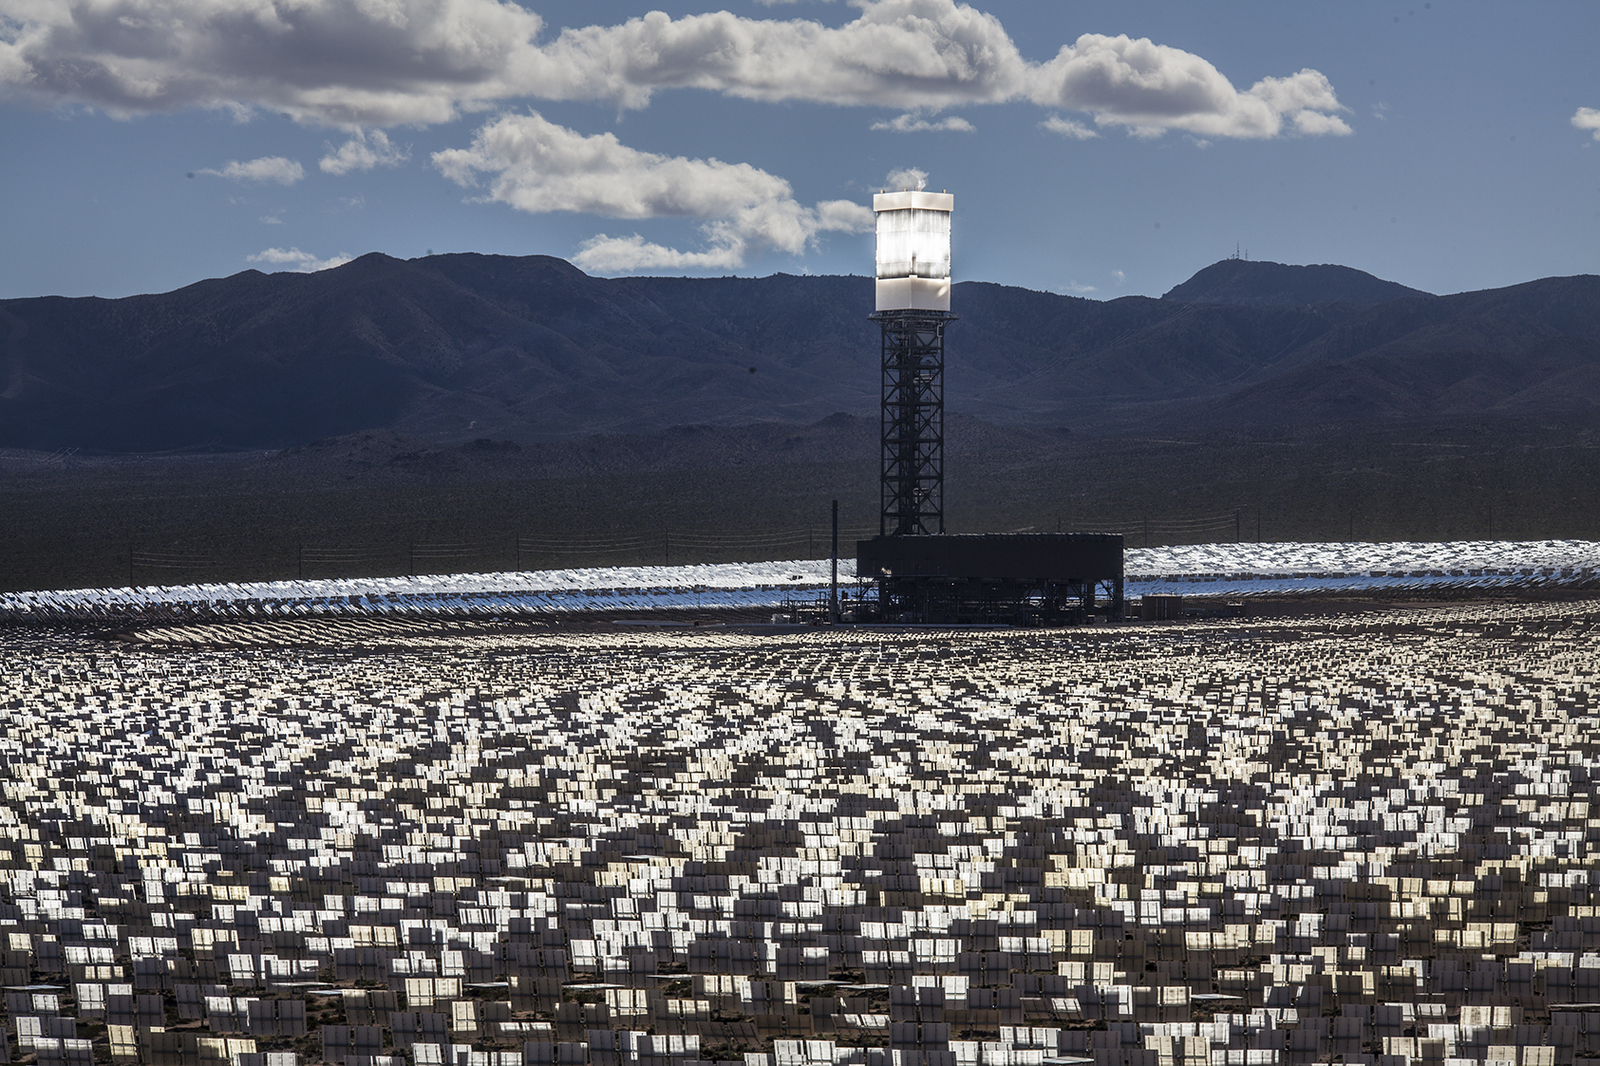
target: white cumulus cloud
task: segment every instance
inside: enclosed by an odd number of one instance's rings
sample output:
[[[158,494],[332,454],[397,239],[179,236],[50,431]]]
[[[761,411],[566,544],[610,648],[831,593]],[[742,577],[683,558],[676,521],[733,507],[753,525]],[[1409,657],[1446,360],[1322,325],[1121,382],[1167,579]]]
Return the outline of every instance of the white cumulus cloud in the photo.
[[[380,166],[388,167],[400,165],[410,156],[408,151],[390,142],[386,134],[380,130],[357,130],[346,142],[330,152],[319,161],[320,170],[335,175],[344,175],[354,171],[367,171]]]
[[[1206,136],[1261,138],[1279,136],[1287,118],[1296,132],[1308,134],[1350,133],[1348,125],[1336,113],[1343,110],[1326,76],[1308,68],[1286,78],[1264,78],[1243,93],[1203,57],[1141,38],[1085,34],[1031,73],[1030,97],[1040,105],[1091,114],[1098,125],[1122,125],[1137,135],[1151,136],[1173,128]]]
[[[643,106],[656,90],[692,87],[763,101],[801,101],[932,109],[974,102],[1001,102],[1022,92],[1028,67],[997,18],[954,0],[863,0],[858,18],[834,29],[812,21],[751,19],[724,11],[673,19],[660,11],[616,25],[566,30],[543,51],[550,64],[541,78],[551,91],[631,106]]]
[[[998,18],[957,0],[859,0],[857,17],[837,27],[802,18],[754,18],[721,11],[675,18],[658,11],[617,24],[569,28],[549,37],[542,19],[510,0],[0,0],[0,91],[49,104],[84,104],[122,115],[200,107],[274,111],[307,123],[368,128],[442,122],[513,99],[583,100],[639,109],[661,90],[696,89],[755,100],[815,102],[904,109],[888,128],[963,130],[966,119],[928,117],[952,107],[1026,100],[1150,136],[1172,128],[1203,136],[1258,137],[1349,133],[1328,79],[1314,70],[1261,79],[1242,92],[1203,57],[1144,39],[1085,34],[1042,65],[1023,58]]]
[[[788,181],[747,164],[661,155],[629,148],[611,134],[585,135],[532,114],[503,116],[478,130],[470,147],[433,153],[432,162],[447,178],[469,188],[487,182],[487,198],[530,213],[577,212],[621,219],[680,217],[702,220],[707,249],[689,253],[649,243],[639,236],[613,237],[602,233],[584,244],[574,262],[585,270],[608,272],[667,267],[737,267],[756,248],[770,248],[799,256],[825,231],[865,232],[874,224],[871,210],[847,200],[826,201],[809,208],[796,201]]]
[[[516,4],[497,0],[27,0],[8,0],[10,19],[0,19],[0,74],[15,90],[46,102],[85,103],[120,115],[194,107],[261,108],[311,122],[340,125],[447,121],[461,109],[508,95],[507,74],[532,51],[543,22]]]
[[[1571,118],[1571,122],[1574,127],[1591,131],[1594,138],[1600,141],[1600,109],[1580,107]]]
[[[950,116],[940,120],[932,121],[908,112],[897,116],[893,119],[873,123],[870,128],[875,131],[914,132],[972,132],[976,129],[969,121],[958,116]]]
[[[886,175],[886,188],[895,191],[906,189],[924,190],[926,186],[928,173],[920,168],[912,167],[893,170]]]
[[[294,271],[305,272],[313,272],[333,268],[351,261],[351,257],[342,255],[321,259],[312,254],[293,247],[286,249],[273,247],[247,257],[248,262],[259,263],[275,266],[282,266]]]
[[[283,157],[260,157],[246,162],[231,161],[220,169],[203,169],[199,173],[240,181],[261,182],[272,182],[287,186],[300,181],[304,176],[304,169],[300,163]]]

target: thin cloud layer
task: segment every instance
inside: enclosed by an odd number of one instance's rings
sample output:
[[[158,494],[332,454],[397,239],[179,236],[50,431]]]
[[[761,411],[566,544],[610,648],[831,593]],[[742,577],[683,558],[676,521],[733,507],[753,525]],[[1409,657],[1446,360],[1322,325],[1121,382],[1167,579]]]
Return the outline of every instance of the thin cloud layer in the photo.
[[[1600,141],[1600,109],[1579,107],[1571,119],[1572,126],[1591,131],[1595,140]]]
[[[1041,127],[1047,130],[1072,139],[1084,140],[1096,138],[1100,135],[1095,131],[1074,120],[1067,119],[1059,115],[1053,115],[1040,123]]]
[[[848,201],[827,201],[808,208],[796,201],[788,181],[752,166],[642,152],[622,144],[613,134],[584,135],[533,113],[501,117],[478,130],[470,147],[433,153],[432,162],[447,178],[467,188],[487,183],[485,198],[531,213],[576,212],[621,219],[680,217],[702,220],[708,247],[699,251],[683,251],[648,242],[638,235],[618,237],[602,234],[587,241],[573,261],[583,269],[602,273],[652,268],[739,267],[753,250],[766,247],[798,256],[824,232],[865,232],[874,224],[871,210]]]
[[[371,128],[441,122],[512,99],[584,100],[642,109],[659,90],[692,88],[750,99],[900,108],[909,113],[886,127],[961,129],[966,120],[925,118],[949,107],[1028,100],[1048,108],[1089,113],[1098,125],[1122,126],[1147,135],[1174,128],[1203,136],[1260,137],[1349,133],[1331,84],[1316,70],[1262,79],[1242,92],[1202,57],[1143,39],[1085,34],[1044,64],[1025,60],[997,17],[953,0],[862,0],[856,19],[835,28],[807,19],[748,18],[725,11],[672,18],[660,11],[616,25],[568,29],[546,41],[539,16],[503,0],[0,0],[0,90],[48,103],[85,104],[123,115],[197,107],[271,110],[308,123]]]
[[[300,163],[283,157],[260,157],[246,162],[231,161],[220,169],[202,169],[199,173],[238,181],[257,182],[270,182],[290,186],[303,179],[304,169]]]
[[[913,113],[904,113],[891,120],[881,121],[873,123],[870,128],[875,131],[914,132],[973,132],[976,127],[967,120],[958,116],[949,116],[940,120],[930,120],[919,117]]]
[[[351,257],[342,255],[323,259],[294,247],[286,249],[273,247],[247,257],[248,262],[284,267],[292,271],[305,272],[315,272],[339,266],[351,261]]]

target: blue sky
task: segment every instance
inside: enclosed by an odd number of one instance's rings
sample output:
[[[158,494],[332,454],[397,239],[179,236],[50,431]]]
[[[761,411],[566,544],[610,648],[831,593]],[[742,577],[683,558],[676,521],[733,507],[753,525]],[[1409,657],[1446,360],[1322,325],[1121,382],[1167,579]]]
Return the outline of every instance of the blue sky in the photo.
[[[0,297],[148,293],[246,269],[310,269],[375,250],[402,257],[462,251],[563,256],[598,274],[868,273],[870,193],[895,181],[955,192],[955,277],[1105,298],[1162,292],[1239,247],[1258,260],[1341,263],[1441,294],[1600,269],[1600,5],[1588,0],[1511,5],[1483,3],[955,3],[950,0],[698,4],[504,3],[497,0],[0,0]]]

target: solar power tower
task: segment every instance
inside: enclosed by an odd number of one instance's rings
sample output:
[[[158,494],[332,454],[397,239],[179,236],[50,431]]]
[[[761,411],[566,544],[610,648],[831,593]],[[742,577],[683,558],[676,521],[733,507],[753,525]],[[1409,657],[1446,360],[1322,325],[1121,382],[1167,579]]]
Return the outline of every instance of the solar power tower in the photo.
[[[953,195],[911,190],[875,194],[876,232],[876,277],[875,318],[881,325],[882,374],[880,535],[914,535],[944,532],[943,482],[945,326],[955,317],[950,312],[951,221]]]

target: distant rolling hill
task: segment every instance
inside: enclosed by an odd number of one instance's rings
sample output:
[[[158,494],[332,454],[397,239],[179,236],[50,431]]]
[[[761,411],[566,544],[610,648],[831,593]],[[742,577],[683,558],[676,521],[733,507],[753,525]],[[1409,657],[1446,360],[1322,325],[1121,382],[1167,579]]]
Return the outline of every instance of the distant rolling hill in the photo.
[[[1162,299],[1187,303],[1217,303],[1247,305],[1308,304],[1343,302],[1365,305],[1373,305],[1404,298],[1426,298],[1432,295],[1348,267],[1336,265],[1286,265],[1273,262],[1227,259],[1207,267],[1163,295]]]
[[[592,278],[557,258],[461,254],[403,260],[375,254],[317,274],[247,272],[170,292],[116,300],[45,298],[0,301],[0,447],[111,452],[290,447],[341,434],[383,429],[440,444],[495,437],[525,442],[569,440],[596,434],[649,433],[681,425],[808,424],[835,412],[871,417],[878,401],[877,340],[869,278],[776,276],[758,279]],[[1063,426],[1100,433],[1181,425],[1205,432],[1384,423],[1422,418],[1590,417],[1600,396],[1600,277],[1553,278],[1486,292],[1432,296],[1346,268],[1228,260],[1208,267],[1158,300],[1136,297],[1101,302],[976,282],[956,285],[947,390],[950,409],[1001,425]]]

